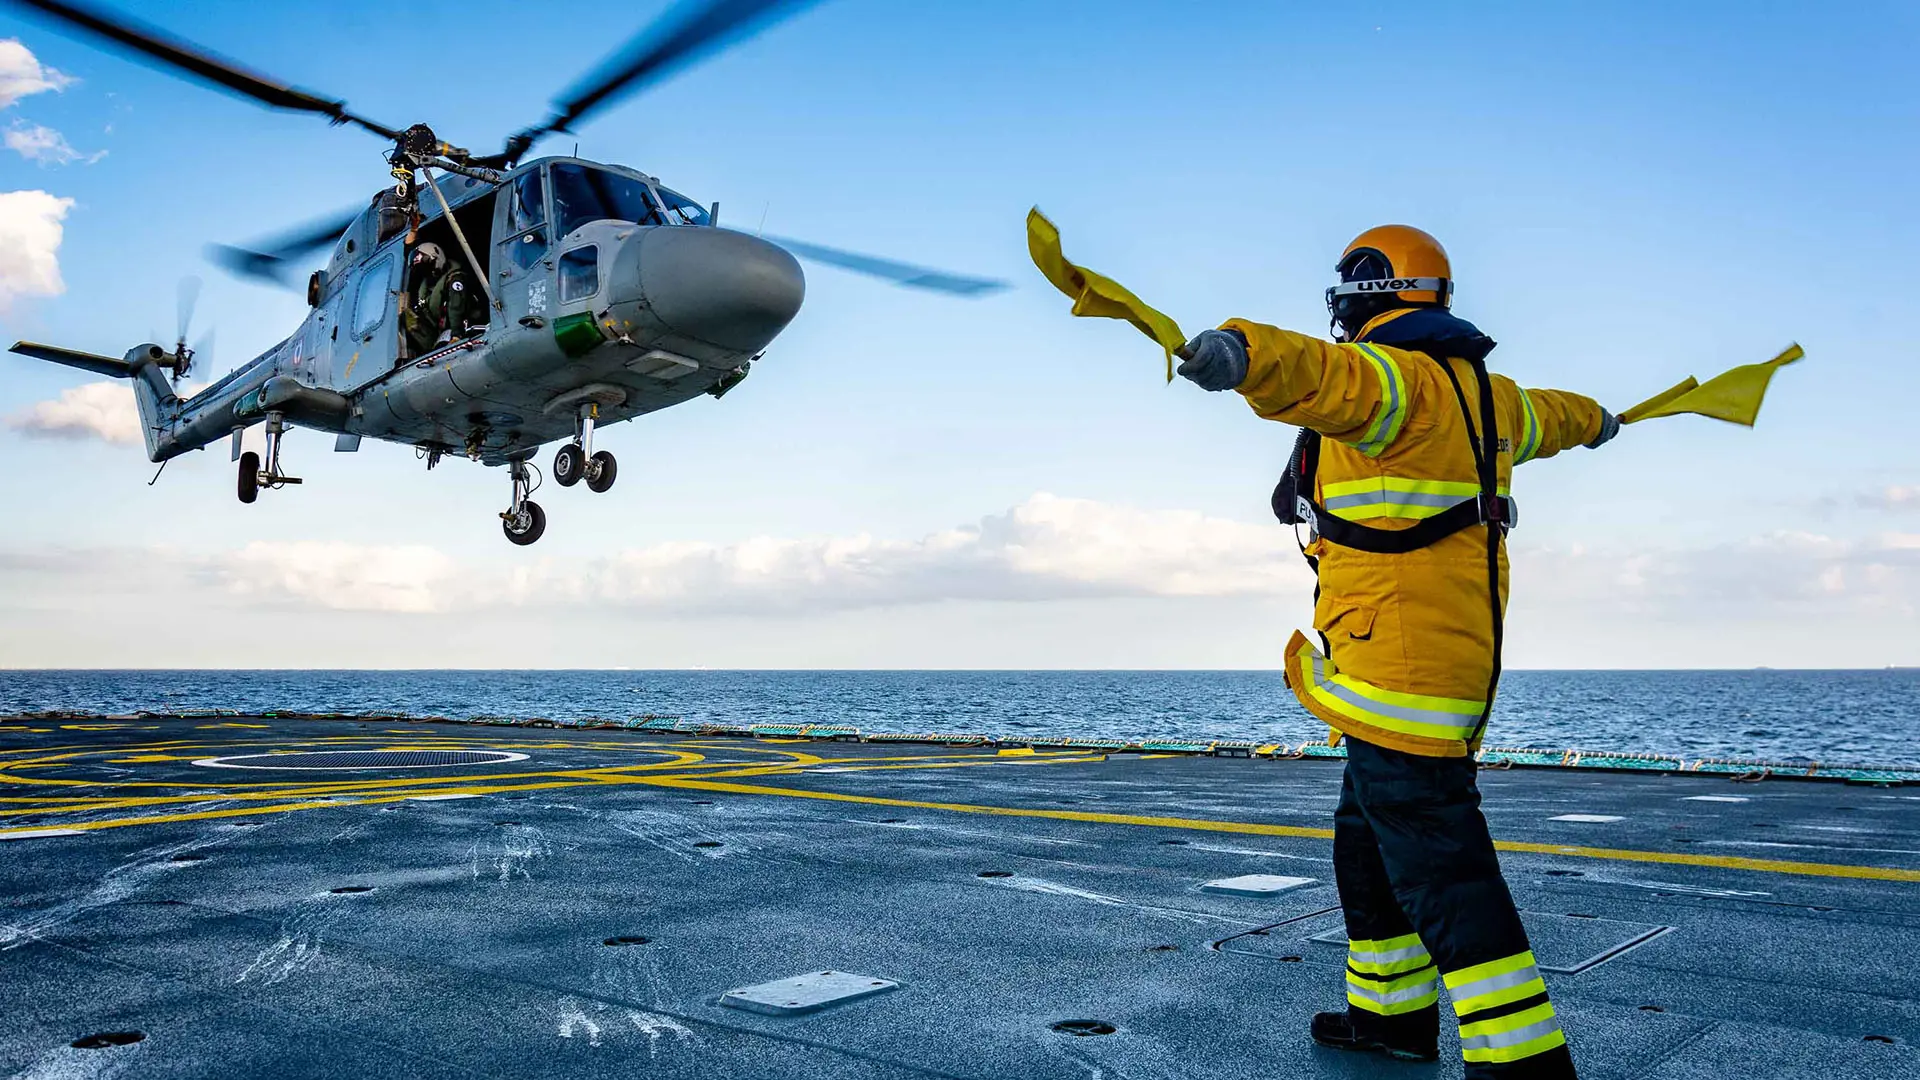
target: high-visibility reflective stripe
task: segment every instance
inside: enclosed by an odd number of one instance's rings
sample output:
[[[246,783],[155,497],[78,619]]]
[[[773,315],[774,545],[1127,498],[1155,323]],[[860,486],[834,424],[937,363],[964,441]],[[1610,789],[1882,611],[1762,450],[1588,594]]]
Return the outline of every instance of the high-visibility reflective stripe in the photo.
[[[1350,1004],[1378,1015],[1397,1015],[1437,1005],[1439,986],[1436,970],[1429,967],[1397,979],[1381,982],[1359,978],[1350,972],[1347,977],[1347,997]]]
[[[1564,1044],[1564,1035],[1551,1005],[1544,1004],[1492,1020],[1462,1025],[1460,1031],[1463,1056],[1467,1062],[1507,1062],[1529,1057]]]
[[[1516,465],[1529,460],[1538,452],[1540,442],[1541,430],[1537,414],[1525,389],[1519,389],[1519,397],[1522,408],[1522,422],[1521,439],[1515,450],[1513,461]]]
[[[1472,500],[1479,494],[1478,483],[1386,477],[1374,478],[1325,484],[1321,487],[1322,504],[1336,516],[1353,521],[1383,517],[1418,519],[1431,517],[1456,504]],[[1498,494],[1508,496],[1508,488],[1502,487]]]
[[[1471,736],[1485,707],[1483,702],[1390,691],[1337,672],[1329,673],[1329,662],[1311,652],[1303,652],[1302,674],[1309,693],[1322,704],[1340,715],[1383,729],[1409,735],[1442,740],[1464,740]]]
[[[1550,1030],[1558,1027],[1553,1006],[1548,1002],[1514,1013],[1487,1020],[1460,1025],[1460,1036],[1463,1048],[1510,1046],[1536,1038]]]
[[[1433,961],[1417,935],[1413,934],[1383,941],[1359,940],[1349,942],[1349,968],[1364,974],[1387,976],[1413,971],[1429,966]]]
[[[1565,1034],[1556,1025],[1552,1030],[1537,1038],[1511,1047],[1463,1050],[1463,1059],[1469,1062],[1511,1062],[1534,1056],[1565,1044]]]
[[[1374,369],[1381,386],[1381,407],[1359,442],[1353,444],[1358,451],[1369,457],[1377,457],[1396,439],[1404,425],[1407,413],[1404,384],[1399,367],[1390,355],[1372,345],[1361,344],[1354,346]]]
[[[1360,986],[1372,991],[1384,994],[1430,986],[1438,988],[1438,972],[1430,965],[1393,978],[1371,978],[1349,971],[1347,977],[1348,984]]]
[[[1533,954],[1528,951],[1449,973],[1444,977],[1456,1014],[1461,1016],[1545,992],[1545,986],[1536,968]]]

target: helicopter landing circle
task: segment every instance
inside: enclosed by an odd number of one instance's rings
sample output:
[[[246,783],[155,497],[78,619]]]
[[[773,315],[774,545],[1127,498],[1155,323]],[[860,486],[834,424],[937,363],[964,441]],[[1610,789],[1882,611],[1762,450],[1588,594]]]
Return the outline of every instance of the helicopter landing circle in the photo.
[[[195,760],[192,765],[211,768],[318,771],[354,771],[492,765],[527,760],[527,754],[496,750],[388,749],[384,750],[333,750],[310,752],[253,754]]]

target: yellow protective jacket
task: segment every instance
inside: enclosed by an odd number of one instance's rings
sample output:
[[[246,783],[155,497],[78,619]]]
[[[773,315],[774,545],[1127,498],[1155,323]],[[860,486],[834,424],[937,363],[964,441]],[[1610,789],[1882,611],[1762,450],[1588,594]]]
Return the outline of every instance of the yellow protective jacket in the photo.
[[[1450,364],[1464,390],[1475,433],[1481,431],[1479,386],[1468,358],[1481,359],[1493,344],[1470,325],[1436,309],[1409,309],[1384,315],[1363,329],[1356,344],[1339,344],[1253,322],[1233,319],[1221,328],[1241,331],[1249,343],[1250,372],[1239,390],[1259,416],[1312,429],[1323,435],[1313,498],[1334,515],[1377,528],[1402,529],[1459,501],[1476,499],[1480,489],[1462,406],[1441,364]],[[1487,704],[1494,650],[1486,527],[1474,524],[1427,547],[1401,554],[1376,554],[1314,539],[1307,552],[1318,561],[1319,586],[1313,625],[1326,639],[1328,656],[1297,631],[1286,648],[1286,678],[1304,707],[1336,731],[1379,745],[1426,756],[1466,756]],[[1499,491],[1508,495],[1512,466],[1592,441],[1600,432],[1603,410],[1593,399],[1564,391],[1523,389],[1506,376],[1493,375]],[[1502,611],[1507,599],[1507,562],[1503,540],[1498,559]]]

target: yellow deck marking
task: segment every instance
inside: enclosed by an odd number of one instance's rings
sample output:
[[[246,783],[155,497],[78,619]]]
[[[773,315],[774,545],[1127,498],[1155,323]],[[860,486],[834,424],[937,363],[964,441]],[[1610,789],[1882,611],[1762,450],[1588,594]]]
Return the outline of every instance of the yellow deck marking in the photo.
[[[1332,839],[1332,829],[1215,820],[933,802],[721,782],[713,780],[670,776],[635,777],[629,782],[677,788],[812,799],[978,814],[1304,838]],[[1910,882],[1920,882],[1920,869],[1818,863],[1626,849],[1618,849],[1496,840],[1498,850],[1622,861],[1637,861],[1749,870],[1771,873]]]
[[[425,793],[479,795],[603,784],[630,785],[830,801],[962,813],[1323,840],[1333,837],[1332,829],[1250,822],[926,801],[730,782],[729,778],[794,775],[824,766],[840,771],[863,771],[1084,763],[1102,759],[1073,749],[1016,760],[974,753],[828,758],[813,754],[743,745],[604,742],[596,744],[461,738],[450,734],[443,741],[459,748],[487,745],[580,750],[588,747],[665,754],[670,760],[642,764],[480,776],[230,784],[210,778],[198,784],[77,781],[5,775],[7,769],[50,767],[92,755],[128,752],[66,747],[7,751],[43,755],[30,761],[0,761],[0,783],[101,788],[109,790],[195,788],[206,794],[155,796],[0,797],[0,802],[32,805],[0,814],[48,813],[216,802],[295,799],[299,801],[78,822],[62,826],[80,831],[397,802]],[[1500,851],[1617,861],[1721,868],[1776,874],[1920,883],[1920,869],[1824,863],[1518,841],[1495,841]],[[266,749],[256,742],[192,746],[173,742],[130,749],[196,751],[247,748],[259,753],[287,752],[285,743]],[[776,761],[712,761],[685,748],[692,747],[783,758]],[[320,747],[369,742],[368,736],[344,736],[300,742],[296,746]],[[0,828],[0,836],[33,834],[45,826]],[[192,760],[177,755],[153,754],[121,761]]]
[[[657,770],[701,767],[700,755],[683,753],[668,761],[615,767],[464,776],[412,777],[395,779],[281,784],[265,789],[206,788],[206,794],[112,798],[83,798],[63,800],[60,806],[36,805],[21,809],[0,810],[0,817],[34,814],[84,812],[107,808],[193,804],[228,801],[374,797],[391,791],[406,796],[443,791],[467,791],[478,785],[497,785],[510,780],[561,780],[563,785],[599,782],[614,776]],[[738,763],[708,763],[705,767],[733,768]],[[507,785],[502,790],[515,790],[521,785]],[[33,800],[42,803],[56,800]]]
[[[1086,756],[1082,754],[1040,756],[1023,760],[1005,760],[994,758],[978,758],[971,760],[908,762],[890,764],[833,766],[830,770],[835,773],[900,770],[931,770],[993,766],[1011,768],[1066,764],[1098,763],[1103,758]],[[810,770],[786,765],[743,765],[740,772],[716,772],[708,775],[719,777],[754,775],[806,775]]]

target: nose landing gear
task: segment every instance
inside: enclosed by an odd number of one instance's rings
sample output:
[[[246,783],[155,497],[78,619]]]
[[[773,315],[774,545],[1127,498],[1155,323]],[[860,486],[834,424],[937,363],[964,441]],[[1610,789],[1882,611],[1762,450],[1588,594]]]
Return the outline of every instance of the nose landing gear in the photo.
[[[612,487],[617,473],[617,463],[610,451],[592,451],[592,436],[599,404],[590,402],[580,406],[577,423],[575,441],[562,446],[556,453],[553,464],[554,479],[563,487],[571,487],[584,479],[591,491],[602,494]]]
[[[540,539],[546,526],[546,517],[540,506],[529,499],[530,488],[530,469],[524,460],[512,461],[509,466],[512,485],[512,504],[508,510],[500,514],[504,534],[509,541],[518,546],[530,545]]]

